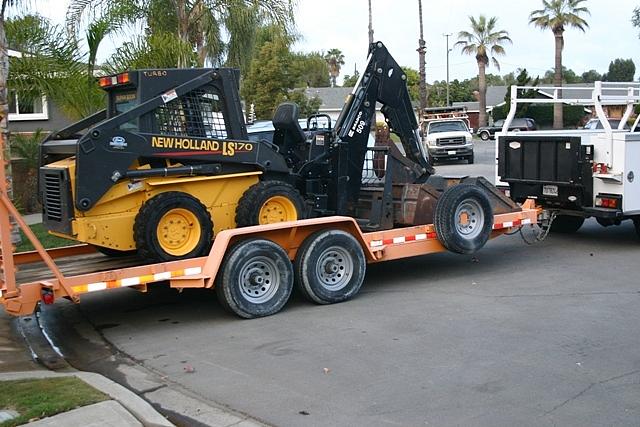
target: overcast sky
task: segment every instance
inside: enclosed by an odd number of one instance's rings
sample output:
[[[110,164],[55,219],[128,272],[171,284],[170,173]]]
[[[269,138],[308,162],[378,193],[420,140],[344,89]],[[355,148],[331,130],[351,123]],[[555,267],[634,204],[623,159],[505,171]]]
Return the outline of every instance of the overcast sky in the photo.
[[[446,47],[444,34],[452,32],[451,45],[457,40],[457,33],[468,27],[468,16],[482,14],[499,17],[498,28],[508,31],[514,44],[507,46],[507,55],[499,60],[502,66],[499,73],[504,74],[521,67],[527,68],[531,75],[539,75],[554,66],[554,41],[551,31],[541,31],[527,24],[530,11],[541,6],[542,0],[423,0],[424,33],[427,46],[427,81],[446,79]],[[632,58],[640,70],[640,42],[637,29],[632,26],[630,21],[632,10],[640,4],[640,0],[588,0],[586,4],[592,13],[588,19],[590,26],[586,33],[573,29],[566,30],[565,37],[564,65],[579,74],[590,69],[605,72],[611,60],[617,58]],[[366,60],[368,37],[368,0],[298,0],[296,20],[298,30],[303,38],[294,48],[299,51],[325,51],[338,47],[345,55],[345,62],[339,84],[344,74],[352,74],[355,65],[361,72]],[[419,35],[418,0],[372,0],[374,39],[383,41],[400,65],[418,68],[417,48]],[[459,48],[450,53],[450,79],[465,79],[477,75],[477,66],[473,57],[461,55]],[[63,23],[67,0],[46,0],[34,3],[38,12],[59,23]],[[100,57],[105,58],[120,41],[112,40],[103,47]],[[487,72],[498,73],[492,66]]]

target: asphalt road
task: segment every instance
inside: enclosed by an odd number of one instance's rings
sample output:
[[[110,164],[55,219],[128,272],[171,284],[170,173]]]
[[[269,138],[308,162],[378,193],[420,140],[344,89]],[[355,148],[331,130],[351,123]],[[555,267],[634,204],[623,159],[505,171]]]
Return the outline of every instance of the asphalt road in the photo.
[[[267,318],[244,321],[224,312],[212,291],[157,289],[145,295],[126,289],[84,296],[80,309],[115,347],[166,378],[203,397],[277,426],[422,426],[479,425],[483,426],[544,425],[582,426],[597,425],[638,425],[640,418],[640,268],[638,264],[640,245],[631,224],[605,229],[590,221],[574,236],[551,235],[545,242],[529,246],[517,235],[499,237],[472,257],[444,253],[370,266],[361,294],[349,302],[330,306],[314,306],[296,294],[281,313]],[[475,165],[454,164],[437,167],[440,173],[493,175],[493,144],[478,143]]]

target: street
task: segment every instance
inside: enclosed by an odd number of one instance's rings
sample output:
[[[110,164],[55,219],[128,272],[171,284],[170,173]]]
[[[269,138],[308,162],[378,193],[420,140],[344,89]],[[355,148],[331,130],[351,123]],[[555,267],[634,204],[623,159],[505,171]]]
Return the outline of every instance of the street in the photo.
[[[638,279],[639,242],[631,222],[605,229],[590,219],[576,235],[551,235],[543,242],[528,246],[519,234],[498,237],[472,257],[443,253],[369,266],[361,293],[351,301],[329,306],[312,305],[296,293],[281,313],[265,318],[244,321],[223,311],[212,290],[185,290],[182,294],[168,288],[152,289],[146,295],[127,288],[85,295],[78,308],[113,346],[151,370],[207,400],[276,426],[371,426],[386,425],[419,426],[480,425],[484,426],[543,425],[583,426],[590,425],[637,425],[640,418],[640,287]],[[475,165],[458,162],[436,166],[439,174],[483,175],[493,182],[495,152],[493,142],[476,142]],[[68,310],[70,305],[60,302],[45,311]],[[64,349],[64,334],[55,334],[60,346]],[[77,331],[90,327],[86,324],[75,324]]]

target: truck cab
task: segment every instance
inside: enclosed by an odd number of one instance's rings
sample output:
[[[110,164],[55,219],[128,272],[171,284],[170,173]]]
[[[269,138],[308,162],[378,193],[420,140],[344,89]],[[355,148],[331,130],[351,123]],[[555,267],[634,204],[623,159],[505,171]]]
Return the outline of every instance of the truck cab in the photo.
[[[467,160],[470,165],[474,162],[474,155],[472,137],[466,111],[449,108],[443,109],[426,109],[423,118],[421,126],[423,137],[423,145],[433,163],[444,160]]]

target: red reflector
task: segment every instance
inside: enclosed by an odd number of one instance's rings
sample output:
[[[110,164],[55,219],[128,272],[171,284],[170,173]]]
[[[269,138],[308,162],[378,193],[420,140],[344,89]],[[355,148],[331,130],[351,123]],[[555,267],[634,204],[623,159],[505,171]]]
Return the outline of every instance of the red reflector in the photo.
[[[117,80],[118,84],[123,84],[128,83],[130,82],[130,78],[128,73],[122,73],[117,76]]]
[[[49,305],[54,303],[54,297],[53,293],[49,292],[45,292],[42,296],[42,302],[43,300],[44,304]]]

